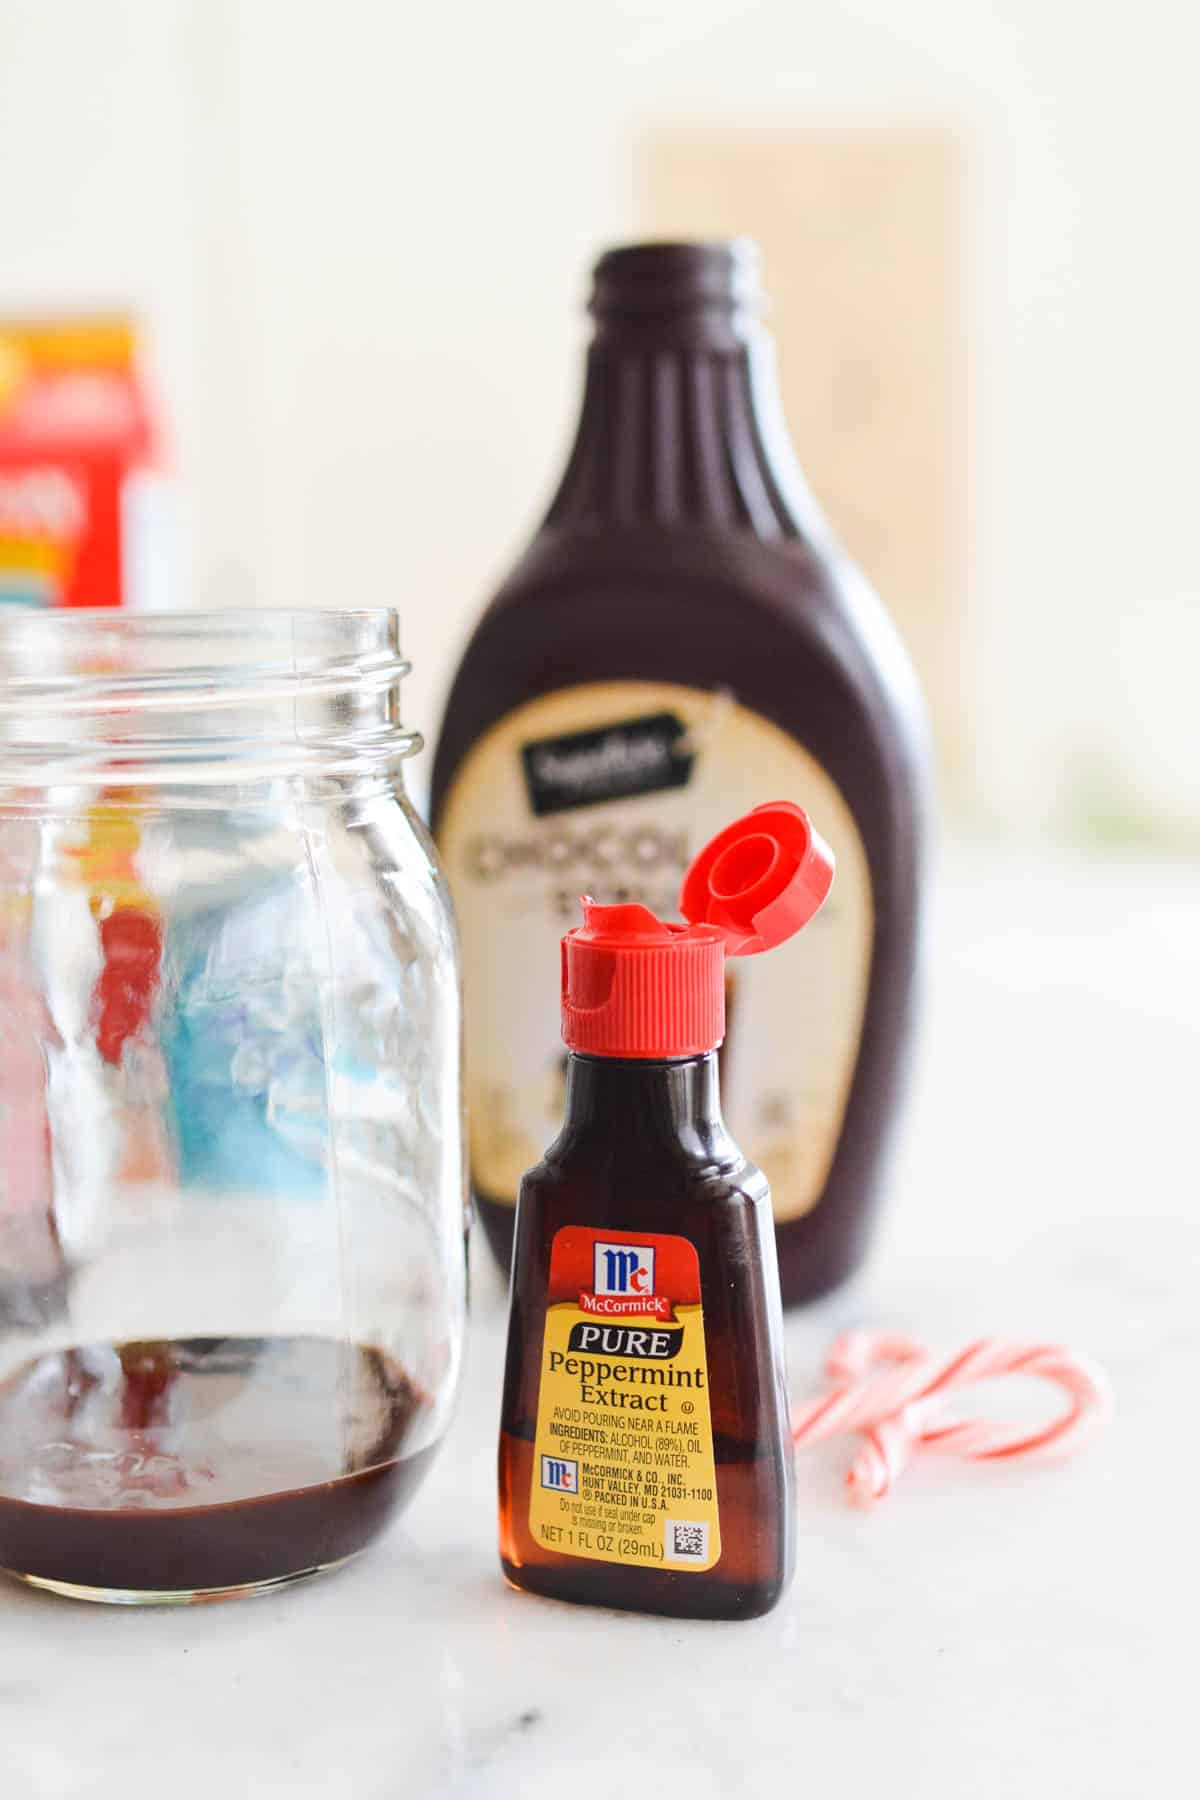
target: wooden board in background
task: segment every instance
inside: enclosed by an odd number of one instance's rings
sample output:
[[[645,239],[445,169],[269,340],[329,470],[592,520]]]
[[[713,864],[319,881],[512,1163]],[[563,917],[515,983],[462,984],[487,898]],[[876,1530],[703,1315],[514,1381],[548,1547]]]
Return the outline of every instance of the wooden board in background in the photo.
[[[949,131],[902,128],[752,129],[671,127],[645,131],[637,147],[645,234],[662,238],[749,235],[759,243],[779,358],[784,406],[800,461],[837,534],[880,592],[915,658],[933,714],[944,764],[952,779],[965,763],[969,730],[961,683],[967,490],[963,469],[964,364],[960,304],[962,246],[960,141]]]

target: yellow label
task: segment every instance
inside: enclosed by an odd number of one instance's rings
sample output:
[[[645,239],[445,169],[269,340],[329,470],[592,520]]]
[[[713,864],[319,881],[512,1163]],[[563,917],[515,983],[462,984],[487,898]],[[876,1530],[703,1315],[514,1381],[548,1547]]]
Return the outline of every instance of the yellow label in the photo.
[[[796,739],[727,695],[662,683],[612,682],[563,689],[516,709],[483,736],[464,760],[447,797],[438,839],[460,923],[467,1026],[466,1081],[474,1182],[487,1197],[514,1204],[521,1178],[556,1134],[563,1114],[565,1060],[559,1032],[559,939],[578,919],[581,893],[603,902],[638,900],[672,918],[686,865],[710,837],[757,802],[785,799],[801,803],[835,853],[838,874],[829,900],[804,933],[765,956],[731,960],[728,969],[728,1034],[721,1058],[722,1105],[736,1140],[770,1177],[776,1219],[799,1218],[820,1198],[841,1131],[859,1046],[872,949],[873,902],[865,847],[848,805],[826,770]]]
[[[674,1235],[627,1233],[571,1226],[557,1232],[552,1249],[529,1509],[529,1528],[536,1541],[559,1554],[694,1572],[712,1568],[720,1559],[721,1543],[698,1256],[690,1241]]]

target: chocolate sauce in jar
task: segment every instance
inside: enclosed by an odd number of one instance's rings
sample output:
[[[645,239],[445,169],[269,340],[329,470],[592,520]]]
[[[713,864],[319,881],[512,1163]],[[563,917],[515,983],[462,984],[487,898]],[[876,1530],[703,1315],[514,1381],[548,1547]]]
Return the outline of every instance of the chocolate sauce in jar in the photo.
[[[150,1598],[245,1590],[338,1564],[370,1544],[413,1493],[432,1458],[432,1445],[413,1449],[427,1402],[403,1369],[382,1351],[312,1336],[267,1338],[215,1338],[81,1346],[28,1361],[0,1383],[0,1567],[40,1583],[111,1597]]]

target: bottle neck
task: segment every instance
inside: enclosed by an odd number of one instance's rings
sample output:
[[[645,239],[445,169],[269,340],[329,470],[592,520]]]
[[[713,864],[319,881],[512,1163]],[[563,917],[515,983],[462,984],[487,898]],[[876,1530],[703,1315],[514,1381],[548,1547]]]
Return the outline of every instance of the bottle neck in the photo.
[[[715,1155],[727,1136],[721,1112],[717,1053],[713,1051],[699,1057],[676,1061],[608,1058],[572,1052],[568,1054],[566,1132],[580,1135],[597,1134],[616,1142],[637,1161],[665,1148],[677,1150],[681,1143],[695,1154]]]
[[[548,527],[639,525],[737,530],[767,541],[825,537],[826,529],[799,470],[784,426],[771,342],[758,320],[754,260],[745,246],[641,245],[610,253],[598,263],[592,309],[597,327],[588,355],[581,417],[567,469],[546,519]]]

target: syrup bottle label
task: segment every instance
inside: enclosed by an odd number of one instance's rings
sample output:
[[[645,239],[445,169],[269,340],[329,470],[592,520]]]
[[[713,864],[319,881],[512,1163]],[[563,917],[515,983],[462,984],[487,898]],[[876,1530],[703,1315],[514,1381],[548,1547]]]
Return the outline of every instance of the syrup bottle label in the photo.
[[[606,681],[553,692],[515,709],[475,743],[448,791],[438,838],[460,925],[467,1026],[466,1070],[473,1176],[478,1190],[492,1200],[514,1205],[521,1178],[556,1133],[563,1115],[565,1062],[558,1026],[559,939],[577,920],[581,893],[603,903],[641,901],[662,917],[673,917],[681,877],[698,849],[754,798],[795,800],[817,820],[837,859],[838,877],[829,901],[809,929],[765,958],[744,958],[729,969],[728,1033],[721,1060],[722,1096],[731,1131],[753,1161],[770,1172],[776,1220],[799,1218],[820,1199],[841,1131],[859,1049],[873,941],[873,899],[865,847],[849,806],[827,771],[795,738],[730,696],[667,683]]]
[[[686,1572],[711,1569],[720,1559],[721,1545],[698,1255],[691,1241],[676,1235],[630,1233],[571,1226],[558,1230],[552,1245],[529,1508],[529,1528],[536,1541],[561,1554],[625,1564],[642,1564]]]

